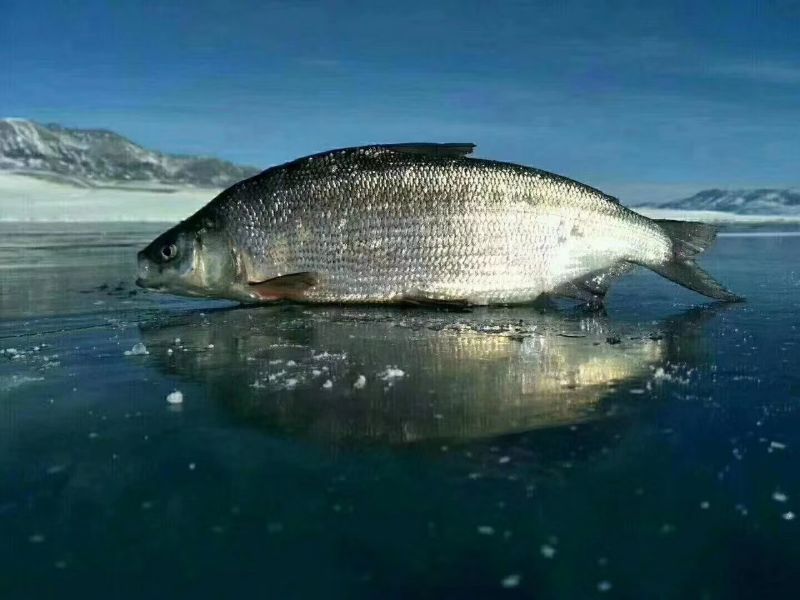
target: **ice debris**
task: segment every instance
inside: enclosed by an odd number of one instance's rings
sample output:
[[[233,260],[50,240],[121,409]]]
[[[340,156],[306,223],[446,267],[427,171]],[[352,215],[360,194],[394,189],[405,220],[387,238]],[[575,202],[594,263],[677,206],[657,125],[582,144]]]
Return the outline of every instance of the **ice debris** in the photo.
[[[610,581],[604,580],[597,583],[597,590],[602,593],[608,592],[612,589],[612,585]]]
[[[518,574],[510,574],[501,580],[501,586],[504,588],[515,588],[520,584],[521,580],[521,576]]]
[[[146,347],[143,343],[136,343],[131,349],[124,352],[124,355],[128,356],[133,355],[145,355],[149,354],[149,353]]]
[[[378,375],[382,380],[387,381],[403,377],[405,376],[405,372],[402,370],[396,367],[387,366],[385,370]]]
[[[167,394],[166,399],[168,403],[174,405],[183,403],[183,395],[181,391],[177,390]]]

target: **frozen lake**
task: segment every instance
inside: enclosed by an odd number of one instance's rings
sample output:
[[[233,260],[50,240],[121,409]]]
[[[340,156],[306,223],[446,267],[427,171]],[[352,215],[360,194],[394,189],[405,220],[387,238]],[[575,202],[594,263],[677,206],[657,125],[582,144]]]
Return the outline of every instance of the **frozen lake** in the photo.
[[[136,251],[166,227],[155,224],[0,224],[0,596],[97,593],[110,597],[162,597],[169,595],[292,597],[524,596],[705,598],[792,595],[800,585],[800,355],[800,237],[796,232],[735,234],[722,237],[701,264],[749,302],[721,307],[648,273],[638,272],[616,285],[606,315],[528,307],[451,312],[407,309],[280,306],[240,309],[225,303],[190,300],[144,292],[133,287]],[[183,395],[179,405],[166,400],[176,389]]]

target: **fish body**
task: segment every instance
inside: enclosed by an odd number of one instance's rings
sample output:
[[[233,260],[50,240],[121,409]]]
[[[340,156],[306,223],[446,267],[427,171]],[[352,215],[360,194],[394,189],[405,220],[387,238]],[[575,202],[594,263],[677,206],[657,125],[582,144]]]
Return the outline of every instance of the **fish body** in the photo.
[[[235,184],[186,221],[164,233],[139,255],[141,285],[182,293],[229,298],[249,302],[289,299],[310,302],[363,303],[450,303],[475,305],[527,303],[549,292],[591,301],[601,299],[611,280],[641,264],[696,290],[719,299],[739,299],[696,267],[692,259],[712,241],[715,233],[705,224],[653,221],[621,205],[616,199],[586,185],[540,170],[513,164],[467,157],[472,144],[401,144],[340,149],[299,159]]]

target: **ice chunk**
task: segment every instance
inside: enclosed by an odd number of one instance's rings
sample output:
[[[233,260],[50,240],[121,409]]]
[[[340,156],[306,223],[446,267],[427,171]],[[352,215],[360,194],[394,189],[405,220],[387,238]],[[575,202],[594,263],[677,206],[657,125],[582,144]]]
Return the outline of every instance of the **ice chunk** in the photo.
[[[333,384],[331,380],[329,379],[322,384],[322,388],[325,389],[331,389],[333,386]]]
[[[141,343],[136,343],[131,349],[124,352],[125,356],[132,355],[145,355],[149,354],[149,353],[145,345]]]
[[[495,531],[493,527],[489,526],[478,526],[477,529],[478,533],[482,535],[488,535],[486,536],[494,535]]]
[[[501,584],[503,588],[515,588],[520,584],[521,580],[521,576],[518,574],[510,574],[501,580]]]
[[[378,375],[382,380],[387,381],[403,377],[405,376],[405,372],[402,370],[396,367],[387,366],[385,370]]]
[[[366,380],[365,376],[360,374],[352,386],[356,389],[360,389],[364,388],[366,384]]]
[[[176,390],[166,395],[166,399],[169,404],[181,404],[183,401],[183,396],[182,391]]]
[[[285,381],[285,385],[287,389],[294,389],[299,381],[295,378],[290,378]]]
[[[540,547],[540,552],[543,557],[550,559],[554,557],[556,553],[555,547],[545,544]]]

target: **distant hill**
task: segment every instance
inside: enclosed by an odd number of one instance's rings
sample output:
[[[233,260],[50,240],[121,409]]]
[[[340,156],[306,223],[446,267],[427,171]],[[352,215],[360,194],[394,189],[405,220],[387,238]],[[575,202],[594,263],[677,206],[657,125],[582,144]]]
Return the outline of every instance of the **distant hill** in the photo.
[[[118,134],[104,129],[73,129],[54,124],[44,124],[22,119],[0,119],[0,170],[10,170],[74,185],[121,184],[168,184],[215,188],[223,188],[261,171],[253,167],[240,166],[216,158],[174,155],[146,149]]]
[[[800,189],[795,188],[787,189],[766,189],[734,190],[710,189],[701,191],[687,198],[665,203],[641,205],[654,208],[690,211],[712,211],[732,213],[742,215],[777,215],[800,216]]]

